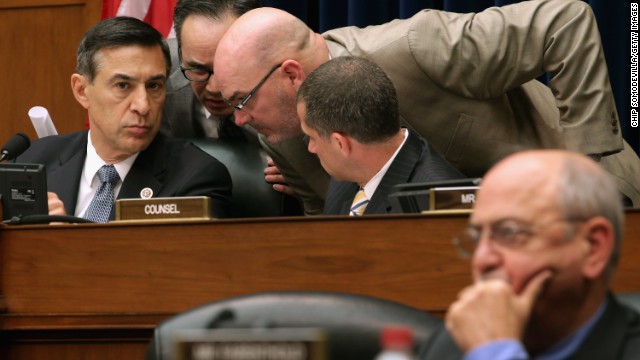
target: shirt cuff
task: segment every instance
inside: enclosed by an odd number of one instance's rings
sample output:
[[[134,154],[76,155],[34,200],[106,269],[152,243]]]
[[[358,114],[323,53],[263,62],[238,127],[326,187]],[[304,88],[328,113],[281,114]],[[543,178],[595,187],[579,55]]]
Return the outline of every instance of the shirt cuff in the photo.
[[[466,360],[528,360],[529,356],[521,343],[515,340],[498,340],[478,346],[466,353],[463,359]]]

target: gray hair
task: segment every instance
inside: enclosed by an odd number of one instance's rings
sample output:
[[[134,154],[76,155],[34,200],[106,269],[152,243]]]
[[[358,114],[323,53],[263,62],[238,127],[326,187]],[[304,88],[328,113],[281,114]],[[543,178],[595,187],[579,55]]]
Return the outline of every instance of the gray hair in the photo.
[[[166,64],[166,74],[169,74],[171,66],[171,59],[168,46],[164,40],[162,34],[155,29],[150,25],[142,21],[132,17],[113,17],[99,22],[87,31],[80,43],[77,52],[77,59],[76,72],[86,77],[91,84],[96,75],[97,71],[96,56],[99,51],[105,48],[116,48],[135,45],[147,47],[159,46],[163,53]]]
[[[584,220],[597,216],[601,216],[607,219],[612,225],[615,235],[614,249],[607,267],[607,276],[612,276],[619,260],[624,224],[624,213],[619,191],[608,173],[604,171],[599,167],[590,167],[574,162],[575,158],[569,157],[565,161],[560,179],[559,187],[560,191],[559,198],[559,207],[567,219]]]

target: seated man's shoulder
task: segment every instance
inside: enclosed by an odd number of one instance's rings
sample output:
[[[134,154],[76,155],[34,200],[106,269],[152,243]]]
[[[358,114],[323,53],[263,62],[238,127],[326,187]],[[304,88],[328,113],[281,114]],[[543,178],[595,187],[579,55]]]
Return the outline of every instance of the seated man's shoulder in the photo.
[[[86,147],[87,131],[79,131],[62,135],[53,135],[45,137],[32,141],[28,149],[20,156],[16,160],[16,162],[45,162],[50,159],[55,159],[73,156],[76,152],[76,148],[81,145]]]
[[[616,296],[616,300],[620,305],[622,315],[626,324],[625,338],[620,359],[640,359],[640,292],[634,292],[632,293],[623,293]]]

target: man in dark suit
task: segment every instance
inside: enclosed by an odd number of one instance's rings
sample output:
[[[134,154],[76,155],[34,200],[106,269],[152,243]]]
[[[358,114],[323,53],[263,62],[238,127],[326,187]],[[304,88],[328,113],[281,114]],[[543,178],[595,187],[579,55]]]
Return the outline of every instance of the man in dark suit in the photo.
[[[43,163],[47,169],[49,192],[49,211],[51,215],[68,214],[85,217],[89,209],[94,209],[94,201],[107,187],[111,201],[104,213],[110,212],[109,220],[114,218],[113,199],[126,197],[211,196],[212,215],[216,217],[225,217],[231,193],[231,179],[225,166],[193,145],[183,140],[168,139],[158,133],[165,94],[165,85],[170,65],[169,51],[159,32],[140,20],[124,17],[117,17],[101,21],[87,32],[78,49],[77,73],[71,75],[71,85],[75,98],[88,112],[90,130],[59,136],[47,137],[35,142],[16,162]],[[103,168],[110,174],[109,181],[103,180]]]
[[[476,203],[467,228],[456,241],[463,253],[473,254],[472,270],[475,283],[461,291],[456,302],[450,306],[446,316],[446,329],[434,335],[421,357],[425,359],[521,359],[640,359],[640,314],[618,302],[609,287],[620,253],[624,216],[614,181],[597,163],[583,155],[561,150],[536,150],[518,153],[503,160],[487,173],[477,194]]]
[[[203,137],[233,139],[258,143],[257,134],[252,128],[234,125],[233,110],[223,101],[219,90],[211,77],[213,73],[213,57],[219,40],[233,22],[244,13],[261,5],[261,0],[181,0],[176,5],[174,12],[174,25],[177,39],[167,39],[172,57],[172,67],[167,85],[167,94],[161,128],[161,132],[169,136],[190,139]]]
[[[303,131],[309,138],[308,150],[317,155],[324,169],[332,176],[325,201],[324,215],[343,215],[381,214],[401,212],[401,209],[394,209],[386,198],[395,184],[461,178],[465,177],[451,165],[423,139],[408,129],[400,127],[396,93],[393,84],[379,66],[367,59],[358,57],[340,57],[321,65],[311,73],[301,86],[297,94],[297,109]]]

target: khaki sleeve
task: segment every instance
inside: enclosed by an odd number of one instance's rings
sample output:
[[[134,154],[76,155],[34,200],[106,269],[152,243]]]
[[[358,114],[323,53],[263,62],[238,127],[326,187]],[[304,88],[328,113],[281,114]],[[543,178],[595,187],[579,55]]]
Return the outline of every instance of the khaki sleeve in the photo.
[[[319,160],[316,155],[308,152],[306,145],[301,137],[286,140],[276,144],[268,143],[261,134],[260,137],[260,142],[265,151],[269,154],[291,188],[295,190],[303,203],[305,215],[321,215],[323,212],[325,197],[329,182],[329,176],[322,167]]]

